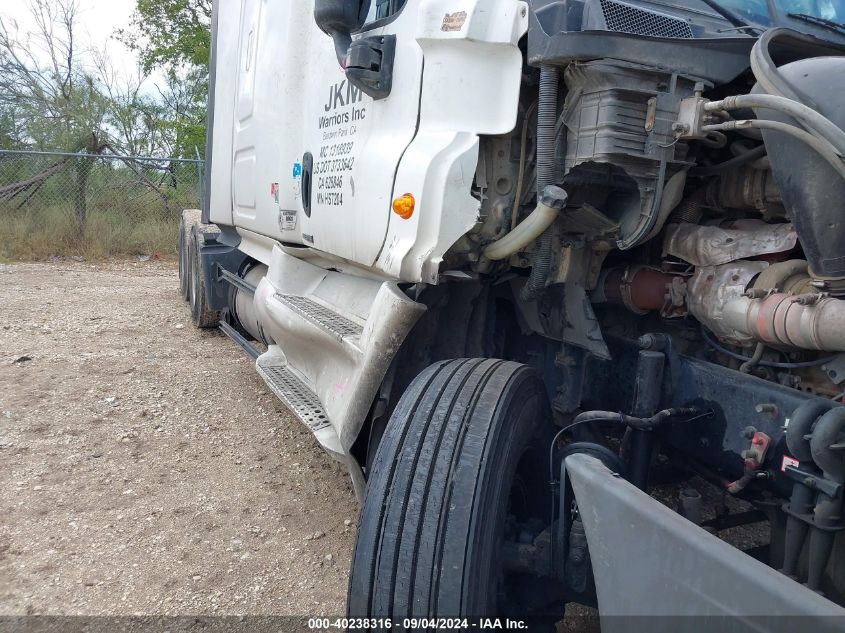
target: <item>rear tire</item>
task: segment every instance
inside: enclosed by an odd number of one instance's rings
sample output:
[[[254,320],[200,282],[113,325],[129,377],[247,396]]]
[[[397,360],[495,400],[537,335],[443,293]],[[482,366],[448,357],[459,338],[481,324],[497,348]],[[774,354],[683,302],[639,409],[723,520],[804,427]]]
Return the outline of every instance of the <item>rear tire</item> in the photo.
[[[201,247],[206,237],[199,226],[194,226],[189,235],[189,242],[188,257],[190,277],[189,298],[192,321],[195,326],[202,329],[218,327],[219,323],[219,312],[211,310],[208,305],[206,285],[201,256]]]
[[[179,243],[178,247],[180,294],[185,301],[190,301],[190,283],[189,256],[189,238],[192,227],[200,221],[200,212],[196,210],[184,210],[180,218],[179,231]]]
[[[377,450],[362,509],[349,581],[348,612],[351,617],[456,617],[495,616],[503,614],[502,594],[504,573],[500,556],[507,517],[511,515],[518,468],[540,466],[540,479],[548,479],[548,445],[542,437],[550,425],[549,405],[544,385],[533,370],[514,362],[486,359],[443,361],[420,373],[401,398]],[[541,481],[544,499],[548,499],[547,481]]]

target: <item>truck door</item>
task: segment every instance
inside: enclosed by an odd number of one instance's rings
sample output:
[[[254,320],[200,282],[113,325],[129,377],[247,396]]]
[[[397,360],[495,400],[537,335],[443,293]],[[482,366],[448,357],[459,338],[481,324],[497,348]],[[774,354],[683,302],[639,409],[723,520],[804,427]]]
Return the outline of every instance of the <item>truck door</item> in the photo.
[[[416,134],[423,60],[421,50],[414,37],[414,14],[422,0],[373,0],[367,24],[354,38],[396,35],[391,91],[388,97],[375,100],[350,84],[339,64],[331,38],[320,31],[313,19],[313,1],[285,2],[270,0],[242,0],[239,49],[241,58],[235,116],[233,171],[233,204],[235,225],[289,244],[307,246],[368,267],[376,261],[384,242],[390,215],[394,179],[401,156]]]

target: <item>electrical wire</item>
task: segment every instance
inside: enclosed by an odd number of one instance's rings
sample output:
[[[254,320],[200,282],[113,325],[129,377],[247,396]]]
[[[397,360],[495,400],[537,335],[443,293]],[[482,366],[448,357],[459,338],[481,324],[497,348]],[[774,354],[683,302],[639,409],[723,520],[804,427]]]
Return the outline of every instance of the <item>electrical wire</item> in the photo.
[[[765,343],[758,343],[752,356],[749,360],[743,363],[739,368],[740,372],[748,374],[753,368],[759,364],[766,349]]]
[[[756,364],[766,367],[784,369],[797,369],[815,367],[834,360],[837,356],[831,356],[812,361],[800,362],[778,362],[761,360]],[[704,340],[708,345],[721,353],[734,359],[746,362],[751,362],[752,358],[733,352],[716,342],[702,324],[701,329],[701,333]]]
[[[549,453],[549,467],[550,481],[555,481],[554,460],[554,448],[558,441],[564,433],[585,424],[602,422],[620,424],[643,430],[654,428],[674,417],[681,415],[692,415],[692,417],[684,418],[683,422],[690,422],[713,415],[713,410],[708,410],[703,412],[699,409],[691,407],[665,409],[648,418],[638,418],[620,413],[607,411],[592,411],[584,412],[575,417],[574,421],[557,432],[551,443]],[[649,425],[644,423],[649,421]]]
[[[517,225],[519,208],[521,203],[522,192],[524,185],[524,177],[526,154],[527,137],[530,118],[537,106],[537,101],[534,101],[525,112],[521,136],[521,144],[517,184],[511,216],[511,232],[515,229]]]
[[[625,423],[626,419],[639,419],[619,413],[594,411],[579,414],[572,423],[559,430],[551,441],[549,449],[549,482],[551,493],[550,521],[554,524],[556,513],[556,502],[558,495],[557,486],[562,483],[555,478],[554,459],[555,446],[564,433],[584,424],[599,422]],[[674,415],[688,412],[695,412],[700,410],[692,408],[682,408],[678,409],[665,409],[649,419],[656,419],[663,423]],[[711,409],[689,418],[682,421],[689,422],[714,415]],[[555,549],[555,538],[551,538],[550,557],[552,565],[554,565]]]

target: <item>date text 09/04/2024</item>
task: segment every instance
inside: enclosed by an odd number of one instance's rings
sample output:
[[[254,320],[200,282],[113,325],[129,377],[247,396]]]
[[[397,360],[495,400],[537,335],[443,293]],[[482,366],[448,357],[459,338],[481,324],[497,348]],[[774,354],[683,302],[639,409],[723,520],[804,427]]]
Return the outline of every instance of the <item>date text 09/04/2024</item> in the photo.
[[[389,618],[310,618],[307,626],[311,630],[338,630],[373,629],[390,630],[394,628],[401,630],[433,629],[448,630],[527,630],[527,622],[518,619],[490,618],[469,619],[465,618],[407,618],[395,621]]]

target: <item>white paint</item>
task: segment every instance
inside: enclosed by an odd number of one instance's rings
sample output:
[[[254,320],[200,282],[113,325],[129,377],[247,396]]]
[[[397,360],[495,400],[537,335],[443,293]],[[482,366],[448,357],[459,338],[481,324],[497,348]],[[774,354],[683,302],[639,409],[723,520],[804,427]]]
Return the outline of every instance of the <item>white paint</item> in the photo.
[[[286,244],[308,246],[298,255],[340,261],[383,278],[434,283],[445,251],[476,224],[480,204],[469,194],[478,161],[478,135],[507,133],[515,124],[523,60],[517,44],[527,29],[527,4],[514,0],[409,0],[398,16],[377,30],[364,31],[360,36],[396,34],[397,40],[392,93],[378,102],[351,89],[337,62],[331,38],[321,32],[313,21],[313,1],[285,3],[262,0],[240,0],[240,4],[221,3],[225,18],[220,20],[212,176],[212,218]],[[314,155],[311,217],[305,217],[295,168],[307,151]],[[411,192],[417,201],[414,216],[407,221],[391,212],[392,199]],[[467,14],[458,29],[443,31],[444,15]],[[280,221],[280,211],[296,212],[298,221]],[[272,183],[280,183],[278,203],[271,193]],[[261,260],[269,264],[271,249],[261,251]]]

